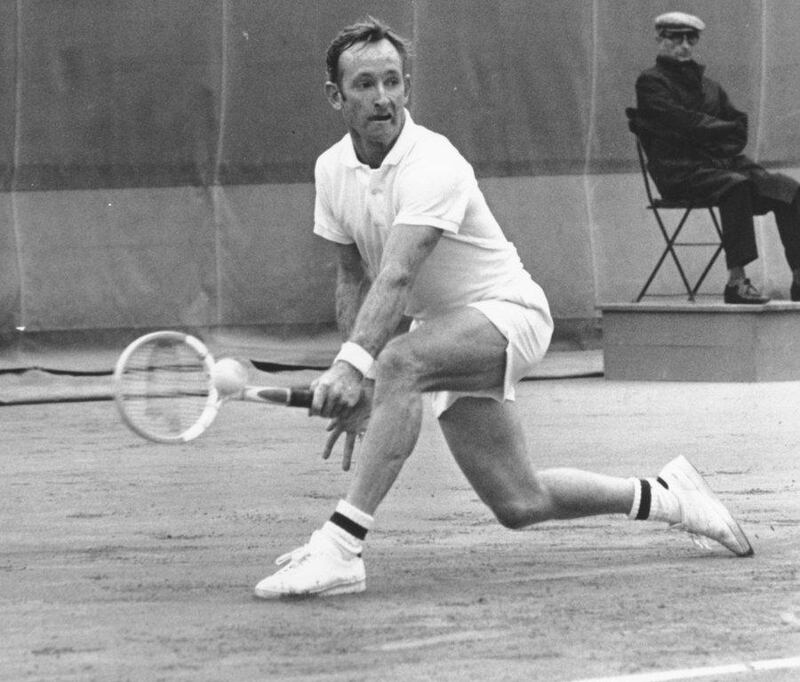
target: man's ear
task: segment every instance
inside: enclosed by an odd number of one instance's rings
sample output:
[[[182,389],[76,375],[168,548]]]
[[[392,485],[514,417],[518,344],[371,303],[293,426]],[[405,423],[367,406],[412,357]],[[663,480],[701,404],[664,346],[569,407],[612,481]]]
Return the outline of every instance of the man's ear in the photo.
[[[333,108],[339,111],[342,107],[342,94],[337,84],[327,81],[325,84],[324,89],[326,97]]]
[[[405,74],[403,78],[405,87],[405,103],[407,104],[409,100],[411,89],[411,78],[410,74]]]

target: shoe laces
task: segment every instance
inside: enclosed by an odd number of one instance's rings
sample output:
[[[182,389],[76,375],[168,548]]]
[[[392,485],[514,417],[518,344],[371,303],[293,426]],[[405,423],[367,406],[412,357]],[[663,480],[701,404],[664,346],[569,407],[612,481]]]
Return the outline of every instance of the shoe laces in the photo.
[[[302,546],[280,556],[275,560],[275,564],[280,566],[287,564],[282,570],[289,569],[301,563],[311,555],[311,550],[308,543]]]
[[[702,549],[709,550],[713,549],[713,548],[708,538],[688,530],[686,525],[683,521],[668,525],[667,531],[672,532],[684,532],[687,534],[694,545]]]
[[[759,296],[760,292],[756,288],[751,282],[749,278],[745,278],[742,282],[740,288],[740,292],[745,295],[754,295]]]

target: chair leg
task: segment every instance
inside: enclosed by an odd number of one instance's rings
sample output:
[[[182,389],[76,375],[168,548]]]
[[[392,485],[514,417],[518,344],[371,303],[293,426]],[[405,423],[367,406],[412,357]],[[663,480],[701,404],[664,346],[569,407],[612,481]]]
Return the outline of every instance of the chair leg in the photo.
[[[723,235],[720,221],[717,216],[713,208],[709,206],[708,210],[715,228],[717,234],[721,245],[723,240]]]
[[[722,234],[721,229],[713,208],[709,207],[709,212],[713,223],[720,240],[720,244],[716,248],[712,256],[696,283],[692,290],[691,300],[693,301],[703,282],[723,250],[722,241]]]
[[[638,304],[645,295],[648,289],[658,272],[662,264],[669,252],[669,248],[665,248],[646,282],[635,300]]]
[[[674,249],[675,242],[684,226],[692,209],[688,207],[685,211],[672,236],[670,236],[664,224],[658,211],[655,207],[651,207],[661,232],[666,242],[666,248],[659,259],[644,286],[635,300],[635,302],[640,302],[645,295],[649,287],[662,265],[668,254],[671,255],[688,295],[690,301],[694,300],[695,293],[681,265],[677,255]]]

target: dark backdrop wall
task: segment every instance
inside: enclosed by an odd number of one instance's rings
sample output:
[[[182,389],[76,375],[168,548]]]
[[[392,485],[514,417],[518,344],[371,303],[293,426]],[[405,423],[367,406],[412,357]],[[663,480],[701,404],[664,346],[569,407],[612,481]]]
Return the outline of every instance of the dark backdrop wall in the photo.
[[[708,25],[698,56],[751,118],[750,154],[769,166],[799,167],[800,4],[793,0],[388,0],[5,0],[0,9],[0,331],[139,327],[324,323],[332,320],[332,264],[327,247],[311,235],[313,159],[345,131],[322,95],[325,47],[340,27],[368,13],[382,18],[415,41],[411,111],[418,121],[449,136],[474,165],[490,199],[535,277],[547,288],[557,317],[592,317],[597,299],[631,295],[653,242],[631,229],[631,222],[648,220],[630,194],[640,191],[632,146],[622,110],[632,102],[634,78],[654,60],[653,16],[679,8],[701,15]]]

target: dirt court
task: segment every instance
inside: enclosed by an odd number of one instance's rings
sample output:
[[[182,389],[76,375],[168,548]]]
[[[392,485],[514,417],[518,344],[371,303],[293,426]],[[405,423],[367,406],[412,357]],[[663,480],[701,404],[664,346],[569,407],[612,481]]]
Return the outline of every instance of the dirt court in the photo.
[[[720,547],[711,552],[695,548],[686,535],[666,532],[661,525],[610,517],[546,524],[519,533],[501,528],[475,496],[452,461],[433,420],[427,414],[418,448],[380,511],[365,553],[368,587],[363,595],[270,603],[252,598],[253,584],[272,570],[274,557],[300,544],[331,511],[350,479],[337,462],[320,460],[325,423],[298,410],[239,403],[226,406],[211,431],[189,446],[159,446],[137,439],[120,424],[110,401],[2,407],[0,600],[0,679],[9,680],[576,680],[691,668],[713,671],[715,667],[800,656],[800,390],[797,382],[753,384],[614,383],[600,378],[524,381],[518,394],[537,466],[575,466],[621,475],[654,475],[667,460],[680,453],[688,455],[738,517],[757,551],[754,558],[738,559]],[[798,680],[799,667],[739,674],[709,673],[704,679]]]

